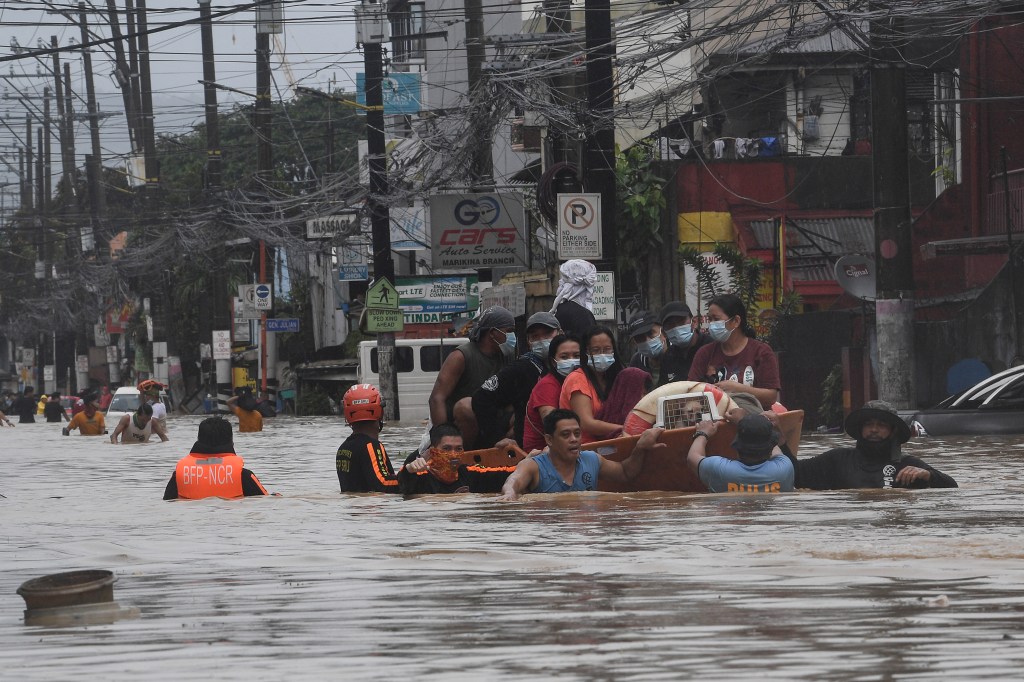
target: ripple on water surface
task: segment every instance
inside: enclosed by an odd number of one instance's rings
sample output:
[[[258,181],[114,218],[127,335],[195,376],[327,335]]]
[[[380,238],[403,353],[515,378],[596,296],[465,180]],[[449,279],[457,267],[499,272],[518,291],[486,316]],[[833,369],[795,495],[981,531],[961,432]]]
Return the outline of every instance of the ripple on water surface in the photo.
[[[15,679],[144,679],[421,678],[712,679],[747,677],[827,679],[934,677],[1015,678],[1024,660],[1024,547],[1020,542],[1021,444],[1010,439],[968,437],[912,441],[908,450],[954,476],[963,487],[954,491],[853,491],[748,497],[662,493],[531,496],[513,505],[476,495],[417,498],[338,494],[333,452],[348,432],[336,419],[276,418],[259,434],[237,434],[236,447],[267,487],[284,497],[164,503],[160,496],[176,462],[194,440],[198,418],[170,419],[171,443],[133,447],[110,446],[102,439],[63,436],[46,423],[1,430],[0,527],[4,541],[0,566],[0,667]],[[75,629],[24,627],[17,585],[34,576],[81,568],[109,568],[119,577],[114,598],[141,609],[141,619]],[[384,437],[398,463],[420,438],[417,426],[388,426]],[[801,454],[814,454],[844,441],[837,436],[807,436]]]

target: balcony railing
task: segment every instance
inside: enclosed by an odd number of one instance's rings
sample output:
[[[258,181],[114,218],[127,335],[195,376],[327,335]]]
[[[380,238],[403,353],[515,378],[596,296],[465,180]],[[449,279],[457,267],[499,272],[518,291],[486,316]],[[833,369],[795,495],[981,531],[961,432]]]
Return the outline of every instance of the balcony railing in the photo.
[[[1005,235],[1007,230],[1006,203],[1006,192],[1004,188],[1008,184],[1011,232],[1018,233],[1024,232],[1024,169],[1018,169],[1007,173],[1004,180],[1004,174],[993,174],[992,179],[992,187],[999,190],[988,194],[987,201],[987,219],[984,229],[984,235]]]

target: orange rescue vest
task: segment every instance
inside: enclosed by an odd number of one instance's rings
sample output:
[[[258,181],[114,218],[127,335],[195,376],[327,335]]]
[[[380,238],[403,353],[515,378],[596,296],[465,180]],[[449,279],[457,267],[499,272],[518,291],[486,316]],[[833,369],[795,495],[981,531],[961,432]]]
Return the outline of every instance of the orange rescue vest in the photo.
[[[241,457],[233,453],[225,453],[208,455],[204,454],[191,453],[177,462],[175,474],[179,498],[190,499],[200,499],[208,497],[236,498],[243,496],[242,473],[244,463]]]

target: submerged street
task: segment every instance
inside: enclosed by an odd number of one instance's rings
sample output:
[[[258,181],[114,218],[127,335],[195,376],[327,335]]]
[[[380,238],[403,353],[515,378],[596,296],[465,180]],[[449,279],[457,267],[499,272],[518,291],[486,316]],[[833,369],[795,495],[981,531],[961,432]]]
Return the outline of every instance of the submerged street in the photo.
[[[169,420],[170,443],[114,447],[104,438],[62,437],[56,425],[36,424],[0,429],[4,474],[0,481],[0,670],[18,680],[91,679],[447,679],[730,679],[753,676],[781,679],[1010,678],[1024,665],[1024,557],[1019,438],[956,437],[911,440],[905,450],[955,477],[957,490],[808,492],[773,496],[687,495],[665,493],[530,495],[522,503],[498,504],[493,496],[466,495],[403,500],[398,496],[339,495],[333,453],[349,431],[338,418],[274,418],[261,433],[235,435],[236,450],[268,489],[283,497],[165,502],[160,499],[177,460],[194,441],[199,417]],[[84,568],[110,569],[116,574],[115,601],[141,610],[140,618],[84,627],[25,627],[18,585],[40,575]],[[382,436],[398,466],[420,437],[419,426],[386,426]],[[802,457],[842,444],[844,436],[805,435]]]

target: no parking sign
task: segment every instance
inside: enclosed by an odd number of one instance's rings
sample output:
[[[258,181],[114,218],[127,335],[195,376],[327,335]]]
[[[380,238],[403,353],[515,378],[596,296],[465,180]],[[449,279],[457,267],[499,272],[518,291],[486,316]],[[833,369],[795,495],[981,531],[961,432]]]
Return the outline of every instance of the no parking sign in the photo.
[[[585,194],[558,194],[558,258],[562,260],[575,259],[602,259],[601,222],[601,195],[597,193]]]

